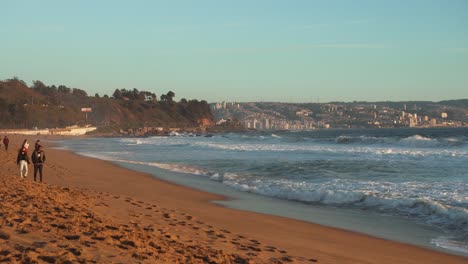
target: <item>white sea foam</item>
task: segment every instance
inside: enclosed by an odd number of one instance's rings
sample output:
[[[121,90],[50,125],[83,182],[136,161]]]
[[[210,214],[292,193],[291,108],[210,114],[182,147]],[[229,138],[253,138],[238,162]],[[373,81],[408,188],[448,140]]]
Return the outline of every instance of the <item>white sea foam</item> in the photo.
[[[155,162],[145,162],[126,160],[115,160],[116,162],[120,162],[133,164],[150,166],[159,168],[170,171],[182,173],[200,175],[209,175],[208,171],[202,169],[197,167],[180,164],[161,163]]]
[[[123,138],[119,140],[122,143],[128,145],[134,145],[143,144],[144,139],[138,138]]]
[[[453,238],[447,237],[440,237],[431,240],[431,243],[439,247],[468,254],[468,242],[464,241],[461,241]]]
[[[409,197],[404,193],[399,193],[395,188],[402,188],[403,184],[396,186],[392,186],[395,184],[388,183],[386,188],[379,183],[370,184],[370,188],[364,189],[357,188],[361,185],[365,185],[365,183],[354,184],[351,182],[333,181],[316,184],[304,182],[296,182],[284,180],[252,179],[241,177],[235,178],[223,178],[222,183],[239,190],[278,198],[297,201],[339,206],[354,207],[364,209],[373,209],[382,212],[409,217],[425,223],[453,230],[459,230],[463,232],[468,232],[468,211],[466,208],[446,205],[428,198],[413,198]]]
[[[441,143],[437,139],[433,139],[425,137],[419,135],[415,135],[410,137],[409,137],[399,140],[398,144],[403,146],[416,147],[436,147],[441,145]]]
[[[409,137],[403,138],[387,137],[359,136],[351,136],[342,135],[334,139],[337,144],[349,144],[372,145],[392,145],[400,147],[413,148],[434,148],[447,147],[460,146],[464,145],[464,138],[456,138],[452,137],[435,139],[418,135],[414,135]]]
[[[129,152],[93,152],[81,151],[83,152],[78,152],[79,155],[81,155],[98,159],[109,161],[115,161],[118,156],[122,157],[124,155],[130,155],[133,153]]]
[[[304,152],[348,154],[346,153],[359,154],[366,154],[391,155],[414,156],[433,156],[440,157],[444,156],[455,157],[468,157],[468,149],[442,149],[420,148],[404,148],[396,146],[394,147],[370,146],[336,146],[313,144],[301,144],[258,144],[252,143],[248,144],[238,143],[234,144],[221,142],[193,142],[192,145],[207,148],[233,151],[250,152],[256,151],[263,152]],[[373,156],[369,156],[370,160],[374,158]]]

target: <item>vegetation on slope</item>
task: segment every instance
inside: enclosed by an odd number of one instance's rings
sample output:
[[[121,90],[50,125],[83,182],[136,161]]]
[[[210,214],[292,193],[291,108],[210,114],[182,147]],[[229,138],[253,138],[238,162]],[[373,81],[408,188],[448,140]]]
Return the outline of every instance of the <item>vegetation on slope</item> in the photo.
[[[40,81],[34,81],[32,86],[28,87],[25,82],[15,78],[0,82],[0,128],[24,128],[22,129],[60,127],[89,124],[105,128],[122,129],[144,127],[196,127],[202,124],[206,125],[212,124],[213,118],[208,103],[204,101],[182,99],[178,102],[174,101],[175,94],[171,91],[158,97],[153,92],[122,89],[117,89],[112,96],[90,96],[83,90],[75,88],[70,88],[63,85],[56,86],[54,85],[48,86]],[[92,112],[86,114],[80,110],[84,108],[91,108]]]

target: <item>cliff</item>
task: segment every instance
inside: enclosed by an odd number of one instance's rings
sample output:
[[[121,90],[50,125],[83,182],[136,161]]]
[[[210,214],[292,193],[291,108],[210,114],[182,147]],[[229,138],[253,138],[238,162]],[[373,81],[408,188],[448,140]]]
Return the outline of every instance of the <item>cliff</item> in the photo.
[[[61,127],[86,124],[100,127],[101,131],[118,131],[122,129],[134,129],[144,127],[172,127],[185,128],[204,127],[213,125],[213,117],[207,101],[190,100],[182,99],[179,103],[172,100],[175,94],[171,92],[162,95],[159,101],[154,93],[135,90],[117,90],[112,97],[88,96],[85,91],[75,88],[69,88],[65,86],[47,86],[37,80],[30,88],[23,81],[16,79],[0,81],[0,129],[35,129]],[[82,112],[82,108],[91,108],[91,112],[86,113]]]

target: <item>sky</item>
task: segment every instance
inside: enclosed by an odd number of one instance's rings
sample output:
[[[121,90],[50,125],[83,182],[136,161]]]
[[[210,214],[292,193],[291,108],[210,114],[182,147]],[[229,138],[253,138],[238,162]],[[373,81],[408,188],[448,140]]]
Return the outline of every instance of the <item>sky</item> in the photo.
[[[226,101],[248,102],[257,101],[298,102],[439,100],[468,98],[468,0],[219,0],[128,0],[0,0],[0,79],[17,77],[32,85],[32,80],[40,80],[48,85],[60,84],[85,90],[90,94],[111,95],[116,88],[137,89],[161,94],[171,90],[176,94],[176,98],[203,99],[209,102]]]

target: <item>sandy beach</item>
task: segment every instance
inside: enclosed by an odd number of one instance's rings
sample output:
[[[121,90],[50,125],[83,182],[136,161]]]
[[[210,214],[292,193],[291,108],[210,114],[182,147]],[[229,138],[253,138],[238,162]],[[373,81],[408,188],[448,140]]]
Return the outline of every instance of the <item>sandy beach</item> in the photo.
[[[44,183],[33,182],[33,166],[29,165],[29,173],[27,179],[20,179],[15,154],[25,136],[10,136],[10,148],[7,154],[3,146],[0,151],[0,262],[15,263],[325,263],[467,263],[467,258],[443,253],[347,231],[285,218],[224,208],[209,201],[225,199],[219,196],[165,182],[146,174],[129,170],[105,161],[83,157],[68,151],[52,149],[51,137],[29,137],[32,148],[36,139],[43,141],[47,159],[44,169]]]

